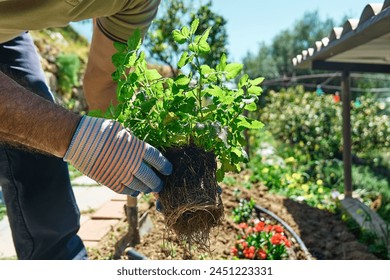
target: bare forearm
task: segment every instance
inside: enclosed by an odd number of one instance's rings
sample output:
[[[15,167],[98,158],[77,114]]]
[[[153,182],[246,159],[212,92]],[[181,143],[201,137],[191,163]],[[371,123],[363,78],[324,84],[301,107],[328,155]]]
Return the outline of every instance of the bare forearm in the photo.
[[[100,110],[104,111],[112,104],[117,104],[116,91],[116,84],[112,81],[111,75],[115,69],[112,63],[111,58],[115,52],[115,48],[113,46],[113,42],[103,34],[94,23],[94,31],[89,54],[88,62],[84,78],[84,93],[90,110]]]
[[[16,145],[22,145],[22,146],[54,155],[58,157],[63,157],[68,147],[81,116],[77,115],[34,94],[19,85],[0,71],[0,141]]]

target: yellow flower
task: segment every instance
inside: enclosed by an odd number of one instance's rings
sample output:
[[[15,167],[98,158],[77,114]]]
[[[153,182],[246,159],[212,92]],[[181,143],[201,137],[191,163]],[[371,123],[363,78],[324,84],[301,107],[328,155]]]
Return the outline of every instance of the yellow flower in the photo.
[[[285,159],[286,164],[287,163],[291,163],[295,162],[295,158],[293,157],[289,157]]]
[[[316,184],[319,185],[323,185],[323,181],[320,179],[316,181]]]
[[[323,188],[321,187],[319,188],[318,188],[317,192],[321,194],[323,193]]]
[[[325,207],[321,204],[317,204],[317,208],[321,210],[325,209]]]
[[[304,198],[307,200],[308,200],[312,198],[313,198],[313,194],[308,194],[303,196],[305,197]]]
[[[301,174],[299,173],[293,173],[292,176],[292,178],[296,180],[300,180],[301,178]]]
[[[301,188],[306,192],[310,191],[309,190],[309,186],[307,184],[303,184],[302,186],[301,184]]]
[[[263,168],[262,171],[262,173],[268,173],[269,171],[269,169],[267,168]]]

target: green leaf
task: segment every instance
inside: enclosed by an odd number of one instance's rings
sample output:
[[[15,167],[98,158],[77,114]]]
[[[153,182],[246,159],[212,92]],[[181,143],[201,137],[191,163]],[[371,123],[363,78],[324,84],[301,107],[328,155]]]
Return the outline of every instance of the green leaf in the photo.
[[[201,43],[206,42],[207,42],[207,40],[209,36],[211,28],[212,27],[208,27],[203,33],[201,36],[200,41]]]
[[[244,127],[250,129],[259,129],[263,127],[264,125],[260,121],[248,119],[242,116],[240,116],[239,119],[240,120],[238,124],[239,127]]]
[[[231,152],[235,154],[239,157],[241,157],[243,153],[242,154],[242,150],[236,147],[233,147],[231,150]]]
[[[221,59],[220,57],[220,61],[216,68],[217,71],[225,71],[226,66],[227,62],[227,59],[226,54],[222,54]]]
[[[250,80],[250,83],[254,86],[258,86],[263,82],[265,78],[264,77],[260,77],[253,80]]]
[[[219,97],[219,101],[223,104],[228,105],[230,105],[234,103],[235,99],[233,96],[227,95],[226,94],[224,95],[224,94]]]
[[[212,103],[211,103],[207,106],[202,108],[202,112],[205,113],[211,112],[217,109],[218,106],[216,104]]]
[[[208,93],[212,96],[217,97],[223,96],[224,94],[224,90],[217,86],[213,86],[205,90]]]
[[[238,86],[240,88],[242,88],[247,82],[249,78],[248,74],[244,74],[240,79]]]
[[[196,99],[192,97],[188,98],[187,98],[184,104],[180,105],[178,108],[179,111],[181,112],[190,114],[194,112],[194,109],[196,105]]]
[[[251,111],[256,111],[257,109],[257,107],[255,103],[249,103],[251,104],[247,104],[245,107],[246,110]]]
[[[177,65],[179,69],[183,67],[187,64],[188,60],[188,52],[186,51],[184,51],[181,56],[177,64]]]
[[[115,67],[119,67],[123,65],[124,63],[125,57],[126,59],[126,54],[124,53],[115,53],[112,57],[112,62]]]
[[[172,112],[168,112],[168,113],[165,117],[163,121],[164,126],[165,125],[169,124],[169,123],[174,121],[178,119],[178,117]]]
[[[225,174],[225,173],[221,168],[217,170],[216,174],[216,178],[218,182],[222,182],[224,178]]]
[[[189,50],[195,53],[198,53],[199,51],[199,47],[197,43],[191,43],[189,46]]]
[[[156,103],[156,99],[151,99],[145,102],[142,102],[141,106],[141,110],[145,112],[149,113],[150,111]]]
[[[199,52],[202,54],[208,54],[211,50],[210,45],[205,41],[200,41],[199,46]]]
[[[257,86],[252,86],[248,88],[248,93],[252,94],[259,95],[262,93],[262,88]]]
[[[141,39],[141,34],[140,29],[137,28],[133,33],[131,37],[129,38],[127,42],[127,47],[128,45],[129,50],[135,50],[139,48],[141,44],[142,40]]]
[[[125,51],[127,46],[125,46],[127,45],[120,42],[115,41],[113,44],[115,49],[119,52],[123,52]]]
[[[199,19],[197,18],[191,23],[190,30],[190,31],[192,35],[195,34],[196,31],[199,25]]]
[[[237,76],[241,71],[243,67],[243,65],[239,63],[229,63],[231,64],[227,64],[225,70],[227,72],[226,75],[226,79],[230,80]]]
[[[148,80],[150,81],[157,80],[161,78],[162,78],[162,77],[156,69],[147,69],[145,72],[145,74]]]
[[[129,68],[135,65],[135,64],[138,58],[137,55],[136,51],[135,53],[134,51],[131,55],[127,55],[125,58],[123,63],[124,65],[125,66]]]
[[[183,26],[181,30],[181,34],[183,35],[185,39],[189,39],[188,38],[190,35],[190,31],[188,27],[187,26]]]
[[[181,88],[186,86],[190,83],[190,79],[186,76],[182,74],[178,76],[175,80],[176,85],[180,87]]]
[[[201,72],[203,75],[207,75],[212,73],[216,71],[209,66],[207,65],[202,65],[200,66]]]
[[[186,37],[178,30],[174,30],[172,33],[174,41],[178,43],[179,44],[184,44],[186,41]]]
[[[103,116],[103,112],[100,110],[91,110],[88,112],[88,116],[93,117],[97,117],[102,118]]]

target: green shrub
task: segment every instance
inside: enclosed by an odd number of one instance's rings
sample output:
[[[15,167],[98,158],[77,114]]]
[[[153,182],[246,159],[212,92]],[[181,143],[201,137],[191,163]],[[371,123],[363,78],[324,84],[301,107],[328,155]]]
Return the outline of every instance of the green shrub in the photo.
[[[60,89],[65,93],[69,93],[73,87],[79,85],[79,78],[78,76],[80,68],[80,60],[78,56],[74,54],[61,54],[57,57],[56,62],[58,69],[58,84]]]
[[[255,217],[255,213],[254,209],[255,205],[255,202],[252,197],[250,200],[242,199],[240,199],[239,204],[239,205],[232,210],[233,217],[233,221],[238,224],[238,223],[247,222],[249,221]]]
[[[312,159],[332,158],[340,153],[341,143],[341,112],[339,104],[335,104],[331,96],[317,96],[315,93],[303,92],[302,88],[298,88],[294,89],[290,88],[283,92],[276,93],[272,91],[267,98],[267,104],[261,113],[261,118],[273,135],[284,143],[291,145],[298,145],[303,153],[307,156]]]
[[[351,112],[351,128],[353,144],[353,148],[356,152],[361,153],[365,157],[377,150],[382,150],[390,147],[390,119],[389,115],[385,114],[385,108],[384,104],[369,96],[363,96],[359,98],[361,106],[354,105]]]
[[[266,99],[267,103],[261,113],[260,119],[267,124],[267,127],[274,136],[285,144],[298,146],[301,154],[309,160],[341,158],[342,150],[342,109],[340,103],[335,103],[331,95],[323,95],[319,96],[314,93],[304,92],[302,87],[288,89],[279,93],[271,92]],[[370,154],[374,150],[388,148],[390,147],[390,119],[388,115],[383,114],[385,106],[369,96],[364,96],[360,98],[359,106],[353,103],[351,114],[352,148],[354,153],[358,153],[365,156]]]
[[[264,147],[269,150],[264,143],[257,152],[252,155],[249,164],[251,171],[251,182],[261,182],[272,191],[321,209],[335,210],[336,206],[335,200],[333,197],[337,192],[341,195],[344,191],[343,161],[336,159],[322,159],[310,160],[310,158],[303,156],[300,145],[282,145],[275,142],[276,149],[273,150],[273,154],[261,154]],[[380,199],[382,203],[377,210],[379,215],[387,221],[390,221],[390,185],[385,172],[379,173],[375,170],[376,166],[360,165],[353,164],[352,169],[354,194],[360,196],[360,199],[370,207],[375,200]],[[269,142],[274,142],[272,138]]]

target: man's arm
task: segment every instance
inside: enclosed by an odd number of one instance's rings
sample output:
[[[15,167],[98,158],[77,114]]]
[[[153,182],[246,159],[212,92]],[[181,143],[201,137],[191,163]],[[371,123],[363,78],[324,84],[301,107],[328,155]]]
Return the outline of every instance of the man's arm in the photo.
[[[113,45],[113,41],[104,35],[94,21],[94,27],[93,36],[90,49],[87,67],[85,73],[83,82],[85,98],[88,104],[89,110],[100,110],[104,112],[111,104],[117,105],[116,90],[116,85],[113,81],[111,75],[115,70],[111,58],[116,51]]]
[[[0,72],[0,141],[14,145],[22,146],[28,148],[51,154],[62,158],[66,152],[75,130],[79,122],[81,117],[32,93],[18,84],[2,72]]]

